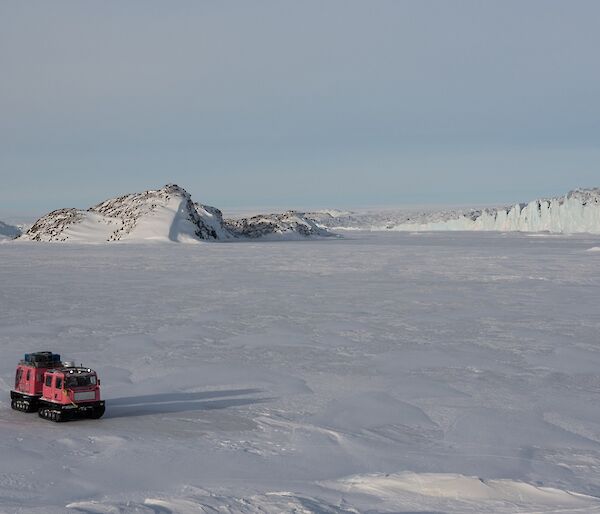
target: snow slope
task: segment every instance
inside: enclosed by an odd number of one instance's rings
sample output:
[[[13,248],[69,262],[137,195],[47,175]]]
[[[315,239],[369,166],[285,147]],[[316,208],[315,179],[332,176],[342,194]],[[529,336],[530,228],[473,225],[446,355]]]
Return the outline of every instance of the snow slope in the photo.
[[[1,221],[0,222],[0,241],[5,240],[9,240],[13,239],[17,237],[21,234],[21,230],[18,227],[10,225]]]
[[[600,488],[600,278],[596,235],[537,237],[516,233],[448,233],[364,232],[342,239],[231,245],[163,245],[64,245],[0,244],[0,510],[3,514],[220,512],[227,513],[521,513],[599,513]],[[26,351],[48,349],[95,368],[100,374],[108,411],[103,419],[58,425],[11,410],[8,396],[14,377],[14,364]]]
[[[505,208],[471,209],[423,212],[402,210],[358,213],[354,212],[349,213],[321,211],[308,215],[320,225],[339,230],[362,230],[433,231],[444,230],[467,231],[471,230],[484,231],[506,231],[568,233],[600,233],[600,188],[593,189],[578,189],[570,192],[563,197],[535,200],[527,204],[518,204]]]

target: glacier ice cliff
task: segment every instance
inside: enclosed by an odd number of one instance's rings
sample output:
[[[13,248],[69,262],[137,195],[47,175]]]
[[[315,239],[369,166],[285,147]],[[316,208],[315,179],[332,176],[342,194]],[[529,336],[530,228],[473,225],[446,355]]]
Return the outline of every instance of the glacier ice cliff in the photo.
[[[323,211],[307,214],[320,225],[335,230],[362,230],[383,231],[387,230],[406,231],[442,231],[446,230],[465,231],[477,230],[484,231],[511,231],[565,233],[600,233],[600,187],[591,189],[576,189],[561,197],[535,200],[525,204],[517,204],[509,207],[478,209],[463,209],[440,211],[420,211],[395,210],[362,212]]]

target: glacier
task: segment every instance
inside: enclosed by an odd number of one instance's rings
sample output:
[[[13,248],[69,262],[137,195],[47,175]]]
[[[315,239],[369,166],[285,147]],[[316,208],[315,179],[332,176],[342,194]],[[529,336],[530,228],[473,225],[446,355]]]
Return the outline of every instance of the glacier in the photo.
[[[320,225],[334,230],[409,231],[505,231],[565,233],[600,233],[600,188],[576,189],[561,197],[535,200],[525,204],[517,204],[509,207],[474,209],[460,209],[440,211],[432,210],[380,210],[363,212],[319,211],[308,215]]]

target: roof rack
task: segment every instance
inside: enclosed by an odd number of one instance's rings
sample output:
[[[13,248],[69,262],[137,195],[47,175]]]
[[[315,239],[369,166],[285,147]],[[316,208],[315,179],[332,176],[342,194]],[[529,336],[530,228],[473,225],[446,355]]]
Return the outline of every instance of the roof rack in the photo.
[[[51,352],[44,351],[38,352],[28,353],[24,354],[24,358],[19,362],[24,365],[35,367],[42,367],[47,368],[58,367],[62,367],[61,357],[60,354],[55,354]]]

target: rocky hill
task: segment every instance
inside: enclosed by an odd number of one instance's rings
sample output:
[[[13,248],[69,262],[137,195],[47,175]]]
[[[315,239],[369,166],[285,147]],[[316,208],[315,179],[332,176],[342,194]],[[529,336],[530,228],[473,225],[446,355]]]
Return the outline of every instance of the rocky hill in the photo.
[[[221,211],[217,208],[194,202],[189,193],[177,185],[170,184],[160,189],[130,194],[107,200],[85,210],[71,208],[55,210],[37,220],[21,238],[21,240],[96,243],[118,241],[165,241],[184,242],[215,241],[262,237],[277,238],[301,238],[328,235],[330,231],[317,227],[313,221],[305,218],[299,213],[292,212],[255,217],[241,220],[224,220]]]
[[[204,240],[215,240],[228,237],[228,233],[223,229],[221,212],[216,208],[194,204],[188,192],[176,185],[171,184],[160,189],[130,194],[107,200],[86,210],[72,209],[58,209],[42,217],[23,235],[22,239],[42,241],[102,242],[109,241],[137,241],[158,240],[182,242]]]
[[[301,239],[313,236],[326,237],[334,234],[323,227],[318,226],[315,221],[307,217],[305,213],[294,211],[288,211],[281,214],[274,214],[258,215],[246,218],[234,219],[225,220],[225,226],[235,237],[256,239],[256,238],[279,239]]]

